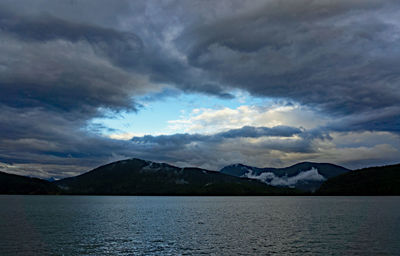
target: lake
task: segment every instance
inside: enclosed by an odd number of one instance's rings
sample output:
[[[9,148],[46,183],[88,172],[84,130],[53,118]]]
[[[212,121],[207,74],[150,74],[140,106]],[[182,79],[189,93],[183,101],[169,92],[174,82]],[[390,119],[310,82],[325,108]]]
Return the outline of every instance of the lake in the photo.
[[[120,196],[0,196],[0,255],[202,255],[371,255],[400,255],[400,197],[142,197]]]

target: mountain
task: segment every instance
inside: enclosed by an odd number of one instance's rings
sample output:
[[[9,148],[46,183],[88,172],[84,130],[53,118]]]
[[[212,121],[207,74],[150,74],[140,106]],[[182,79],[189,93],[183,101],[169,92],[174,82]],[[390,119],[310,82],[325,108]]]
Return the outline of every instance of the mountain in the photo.
[[[259,180],[269,185],[281,187],[288,187],[313,192],[320,187],[321,184],[326,180],[350,171],[350,170],[340,166],[327,163],[322,163],[302,162],[286,168],[260,168],[239,164],[230,165],[223,168],[219,171],[222,173],[237,177],[242,177]]]
[[[305,162],[285,168],[258,168],[239,164],[228,166],[217,172],[196,168],[180,168],[163,163],[158,163],[137,159],[129,159],[108,164],[97,168],[81,175],[52,182],[44,180],[0,172],[0,194],[77,194],[100,195],[298,195],[302,194],[298,189],[311,191],[319,187],[315,194],[320,195],[400,195],[400,164],[380,167],[373,167],[352,171],[336,165]]]
[[[36,178],[33,178],[0,172],[0,194],[60,194],[60,189],[55,185],[50,182]]]
[[[400,164],[386,166],[366,168],[353,171],[346,173],[330,179],[323,183],[317,192],[320,195],[400,195]]]
[[[180,168],[163,163],[158,163],[137,159],[129,159],[108,164],[97,168],[81,175],[56,181],[54,183],[67,194],[85,194],[108,195],[264,195],[293,194],[298,192],[292,189],[272,187],[255,180],[238,178],[220,173],[197,168]]]

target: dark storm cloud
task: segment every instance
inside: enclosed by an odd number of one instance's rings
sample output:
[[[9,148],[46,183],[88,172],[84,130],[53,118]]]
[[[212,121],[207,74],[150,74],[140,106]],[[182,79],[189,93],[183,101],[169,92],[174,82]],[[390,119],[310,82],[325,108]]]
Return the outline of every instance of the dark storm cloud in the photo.
[[[400,106],[393,106],[374,110],[365,113],[349,115],[334,121],[329,122],[327,126],[320,129],[324,129],[327,131],[337,131],[341,132],[352,131],[378,131],[382,130],[398,134],[400,133],[400,119],[399,115],[400,111]]]
[[[135,108],[135,104],[129,97],[136,91],[140,91],[147,86],[145,77],[130,73],[111,64],[122,65],[139,61],[142,48],[142,41],[134,34],[96,26],[67,21],[48,15],[26,17],[3,10],[0,14],[0,34],[2,38],[0,45],[1,52],[0,63],[2,70],[0,77],[2,92],[0,98],[2,103],[16,107],[35,106],[52,107],[67,111],[77,109],[84,111],[92,111],[98,107],[106,107],[114,109],[127,108]]]
[[[233,96],[226,88],[234,87],[246,90],[256,95],[285,99],[302,103],[331,114],[344,115],[366,112],[398,104],[400,97],[398,90],[399,76],[399,31],[396,21],[399,5],[396,1],[319,1],[301,0],[296,1],[241,2],[231,1],[223,3],[174,1],[159,3],[121,2],[114,8],[121,20],[127,20],[124,30],[118,29],[118,18],[108,19],[106,4],[98,8],[99,14],[88,15],[86,24],[84,14],[79,17],[73,14],[73,8],[95,8],[92,4],[76,2],[73,6],[53,3],[43,9],[45,14],[34,10],[40,7],[32,2],[33,11],[20,5],[21,13],[15,13],[18,8],[5,8],[0,23],[3,33],[10,34],[20,39],[43,42],[65,41],[73,43],[84,52],[92,51],[98,59],[94,60],[97,65],[104,59],[116,65],[111,72],[103,67],[95,67],[97,74],[122,73],[115,75],[122,78],[109,81],[101,88],[104,92],[97,95],[122,94],[114,96],[115,102],[105,102],[104,106],[111,104],[112,108],[119,100],[124,108],[128,104],[127,99],[132,95],[132,88],[143,87],[139,82],[131,82],[125,75],[132,72],[146,76],[152,82],[172,85],[186,92],[196,91],[228,98]],[[43,62],[59,47],[61,52],[66,51],[65,46],[55,46],[41,56],[37,56],[37,63]],[[92,83],[97,80],[85,77],[83,83],[77,81],[79,88],[84,83]],[[168,39],[168,35],[176,27],[182,30]],[[67,78],[71,74],[64,74],[61,83],[72,83]],[[113,88],[115,92],[108,91],[105,87],[115,87],[122,84],[121,90]],[[171,47],[177,47],[179,57],[171,51]],[[92,105],[105,99],[94,97]],[[26,87],[33,88],[36,83],[26,82]],[[88,99],[96,93],[89,89]],[[70,60],[69,66],[75,66],[74,60]],[[35,95],[29,89],[25,89],[29,95]],[[105,27],[100,26],[102,16]],[[384,125],[375,128],[385,130]],[[65,63],[65,58],[56,61]],[[76,62],[83,61],[77,57]],[[48,76],[55,74],[50,71]]]
[[[243,128],[237,129],[232,129],[225,132],[222,132],[211,135],[191,134],[181,134],[167,135],[153,136],[149,135],[141,137],[135,137],[131,140],[135,143],[140,144],[151,144],[168,145],[179,146],[192,143],[193,142],[219,142],[226,139],[243,138],[257,138],[265,136],[280,137],[290,137],[301,133],[303,132],[299,128],[284,126],[278,126],[270,128],[266,127],[258,127],[244,126]]]
[[[299,128],[284,126],[276,126],[271,128],[265,127],[258,127],[244,126],[243,128],[237,129],[233,129],[226,132],[223,132],[215,135],[215,136],[225,138],[234,138],[241,137],[256,138],[264,136],[290,137],[294,135],[302,133],[302,132]]]
[[[134,60],[138,58],[143,46],[139,37],[132,33],[123,32],[112,29],[99,27],[93,25],[77,23],[64,20],[48,15],[44,15],[37,17],[23,17],[13,14],[9,14],[5,12],[0,12],[1,17],[0,24],[0,29],[5,32],[12,34],[23,40],[42,41],[48,41],[61,39],[73,42],[86,41],[93,45],[96,50],[103,51],[112,59],[122,63],[121,58],[130,59]]]
[[[216,20],[206,25],[188,29],[176,42],[187,54],[191,65],[205,70],[221,83],[244,89],[256,95],[290,99],[335,115],[359,114],[400,104],[400,94],[399,86],[400,76],[400,48],[399,25],[396,19],[399,13],[399,4],[395,1],[302,1],[268,1],[264,6],[242,14]],[[396,112],[385,121],[400,117],[400,113]],[[386,130],[384,123],[373,128],[379,130]]]
[[[2,134],[0,141],[0,158],[2,162],[13,162],[22,163],[26,162],[41,163],[60,163],[73,162],[73,159],[77,159],[86,158],[81,162],[88,161],[92,156],[94,161],[98,162],[97,156],[101,158],[113,154],[116,147],[119,153],[123,151],[118,145],[119,142],[104,138],[95,134],[91,134],[87,131],[83,130],[85,117],[78,118],[80,114],[74,113],[60,115],[59,112],[53,112],[49,110],[45,112],[39,109],[17,109],[4,106],[0,108],[0,127]]]
[[[159,28],[151,27],[153,36],[148,37],[149,29],[136,27],[135,30],[142,33],[146,40],[145,45],[141,38],[134,33],[82,22],[70,21],[59,18],[47,13],[23,16],[13,13],[2,11],[0,14],[0,31],[24,41],[40,43],[62,40],[76,44],[80,43],[83,44],[87,43],[89,48],[84,51],[92,50],[99,58],[104,58],[124,71],[132,72],[133,71],[148,76],[150,80],[156,83],[171,83],[182,90],[192,92],[200,92],[225,98],[230,98],[234,97],[230,93],[225,91],[224,86],[210,81],[204,78],[204,74],[193,69],[181,61],[168,55],[169,53],[163,47],[163,42],[158,38],[162,32]],[[99,73],[103,73],[100,69]]]

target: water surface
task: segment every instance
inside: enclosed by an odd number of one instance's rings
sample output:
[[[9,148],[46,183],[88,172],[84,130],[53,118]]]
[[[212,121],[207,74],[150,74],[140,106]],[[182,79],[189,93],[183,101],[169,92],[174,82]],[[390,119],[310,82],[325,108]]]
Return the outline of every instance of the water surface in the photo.
[[[81,196],[0,196],[0,255],[202,255],[376,255],[400,255],[400,197],[157,197]]]

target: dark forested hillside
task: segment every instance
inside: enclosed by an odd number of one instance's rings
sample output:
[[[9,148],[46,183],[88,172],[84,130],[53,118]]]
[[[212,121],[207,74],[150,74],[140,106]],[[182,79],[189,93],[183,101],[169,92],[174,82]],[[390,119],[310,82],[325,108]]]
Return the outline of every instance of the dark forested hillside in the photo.
[[[321,195],[400,195],[400,164],[387,166],[366,168],[349,172],[330,179],[323,183],[317,193]]]
[[[0,172],[0,194],[60,194],[60,189],[56,185],[44,180],[11,174]]]

